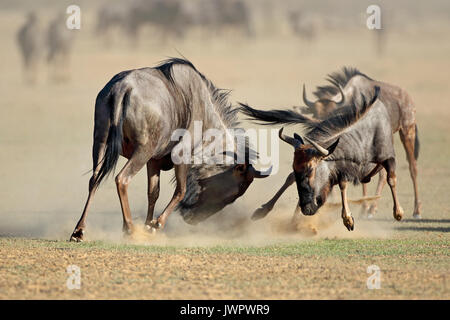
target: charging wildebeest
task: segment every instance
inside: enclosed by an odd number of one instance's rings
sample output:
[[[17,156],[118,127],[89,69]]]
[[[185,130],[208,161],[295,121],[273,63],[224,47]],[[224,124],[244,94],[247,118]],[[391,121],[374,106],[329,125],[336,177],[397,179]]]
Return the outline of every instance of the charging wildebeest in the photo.
[[[113,77],[99,93],[96,100],[93,151],[93,173],[89,183],[89,195],[81,217],[71,237],[72,241],[82,241],[87,211],[95,192],[100,183],[114,168],[120,155],[128,158],[127,162],[115,179],[123,215],[123,230],[129,233],[133,231],[133,227],[127,193],[128,185],[135,174],[146,165],[148,180],[148,210],[145,225],[152,230],[163,227],[168,217],[177,205],[181,206],[183,216],[187,222],[197,222],[207,217],[195,218],[196,214],[204,215],[205,211],[216,212],[242,195],[255,178],[262,178],[266,175],[254,169],[247,156],[244,163],[223,165],[206,164],[174,163],[172,155],[173,148],[189,146],[193,151],[198,142],[191,139],[171,140],[173,132],[178,129],[185,129],[192,133],[196,121],[201,121],[203,131],[212,128],[224,131],[237,125],[237,109],[232,107],[227,101],[228,92],[218,89],[187,60],[173,58],[154,68],[145,68],[121,72]],[[160,170],[175,170],[176,189],[171,200],[160,216],[155,221],[153,217],[154,207],[159,195]],[[228,151],[237,156],[234,149]],[[246,144],[246,154],[250,153]]]
[[[415,115],[415,107],[411,97],[406,91],[396,86],[386,83],[374,80],[354,68],[344,67],[342,71],[333,73],[328,76],[328,80],[332,85],[319,86],[314,93],[318,99],[314,102],[308,100],[303,86],[303,100],[307,107],[301,108],[302,113],[312,113],[317,119],[322,119],[335,109],[345,105],[347,100],[356,94],[369,94],[375,86],[379,86],[381,90],[379,99],[386,106],[389,117],[389,121],[393,133],[399,132],[402,143],[404,147],[409,165],[410,174],[413,182],[415,199],[413,217],[420,218],[420,210],[421,204],[419,200],[417,178],[417,166],[416,161],[419,154],[419,143],[417,127]],[[376,192],[377,196],[381,195],[382,190],[386,182],[386,172],[381,170],[378,184]],[[376,201],[369,207],[365,205],[366,212],[371,216],[377,210]],[[367,196],[367,191],[366,184],[363,184],[363,196]]]
[[[280,139],[288,143],[294,147],[293,171],[290,175],[296,183],[299,197],[298,205],[304,215],[313,215],[326,201],[328,195],[334,185],[338,184],[341,191],[343,224],[351,231],[354,227],[354,220],[350,212],[346,193],[347,181],[356,184],[360,182],[366,183],[382,168],[386,169],[388,177],[388,183],[391,189],[394,202],[394,216],[395,220],[401,220],[403,213],[398,201],[396,191],[395,156],[393,141],[393,136],[390,124],[390,115],[382,102],[377,100],[380,88],[375,85],[375,92],[368,104],[364,95],[352,99],[352,103],[331,112],[324,120],[320,121],[290,110],[279,110],[263,111],[252,108],[245,104],[241,104],[241,111],[251,118],[263,121],[269,124],[300,124],[309,129],[303,138],[295,133],[293,138],[283,134],[283,127],[279,132]],[[255,212],[254,218],[262,218],[261,212]]]

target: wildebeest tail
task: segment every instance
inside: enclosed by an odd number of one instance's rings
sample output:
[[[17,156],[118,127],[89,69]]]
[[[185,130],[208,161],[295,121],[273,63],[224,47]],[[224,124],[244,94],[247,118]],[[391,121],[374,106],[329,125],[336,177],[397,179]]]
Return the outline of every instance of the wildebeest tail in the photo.
[[[414,156],[416,160],[418,159],[420,148],[420,144],[418,134],[418,128],[416,124],[415,127],[415,137],[414,152]]]
[[[110,125],[103,159],[100,162],[100,168],[94,180],[94,185],[97,186],[115,169],[117,162],[122,150],[122,140],[123,136],[122,131],[123,119],[126,111],[126,107],[128,104],[130,90],[128,90],[123,93],[118,95],[111,95],[109,103],[111,108],[110,111]]]
[[[269,125],[282,124],[286,124],[307,123],[316,122],[316,120],[310,117],[288,109],[282,110],[270,110],[266,111],[255,109],[246,104],[240,103],[239,111],[247,116],[252,120],[258,120],[262,122],[259,124]]]

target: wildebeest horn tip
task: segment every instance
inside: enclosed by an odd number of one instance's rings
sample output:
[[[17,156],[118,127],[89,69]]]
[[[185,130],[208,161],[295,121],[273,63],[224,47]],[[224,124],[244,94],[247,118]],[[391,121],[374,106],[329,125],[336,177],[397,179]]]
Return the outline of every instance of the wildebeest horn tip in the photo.
[[[308,100],[306,96],[306,91],[305,84],[303,84],[303,102],[310,108],[314,107],[314,103]]]
[[[305,140],[309,143],[323,156],[328,156],[329,152],[329,151],[318,144],[312,140],[305,136]]]

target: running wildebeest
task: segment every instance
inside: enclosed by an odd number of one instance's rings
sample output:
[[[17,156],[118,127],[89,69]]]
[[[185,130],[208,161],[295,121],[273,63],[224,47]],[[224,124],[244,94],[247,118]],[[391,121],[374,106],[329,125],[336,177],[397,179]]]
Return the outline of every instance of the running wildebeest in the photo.
[[[298,206],[305,215],[313,215],[325,202],[333,186],[339,185],[341,191],[343,224],[350,230],[354,230],[354,221],[349,209],[346,191],[348,181],[356,184],[360,182],[366,183],[370,181],[371,177],[383,168],[386,169],[394,203],[394,218],[400,221],[403,215],[403,210],[399,204],[396,191],[395,156],[393,141],[393,135],[390,124],[390,115],[382,102],[377,100],[380,88],[375,85],[375,92],[368,104],[364,96],[354,98],[351,104],[333,111],[322,121],[314,119],[291,110],[279,110],[263,111],[254,109],[247,105],[241,103],[241,111],[251,118],[271,124],[301,124],[309,131],[302,137],[295,133],[293,138],[283,134],[283,127],[279,132],[279,138],[294,147],[293,171],[288,179],[292,179],[296,182],[299,198]],[[266,213],[254,212],[253,218],[262,218]]]
[[[303,86],[303,100],[307,107],[300,108],[303,113],[312,113],[317,119],[322,119],[335,109],[345,105],[347,100],[354,95],[358,93],[367,94],[371,92],[375,86],[379,86],[381,90],[379,99],[386,106],[389,116],[389,121],[393,133],[399,132],[402,143],[404,147],[409,165],[410,174],[413,182],[415,201],[413,216],[415,218],[420,218],[420,210],[421,204],[419,200],[417,178],[417,165],[416,161],[419,154],[419,143],[417,127],[415,116],[415,107],[411,97],[406,91],[396,86],[386,83],[374,80],[365,75],[355,68],[345,67],[341,71],[333,73],[328,76],[328,80],[332,85],[319,86],[314,93],[318,100],[314,102],[308,100]],[[386,172],[381,169],[375,196],[380,196],[383,188],[386,183]],[[375,201],[370,207],[364,204],[366,213],[371,216],[377,211],[377,205]],[[367,186],[363,183],[363,197],[367,196]]]
[[[246,143],[245,152],[245,163],[236,163],[216,165],[203,162],[199,165],[173,161],[172,154],[173,150],[181,146],[194,150],[197,143],[190,139],[178,141],[171,141],[173,131],[181,128],[193,132],[196,121],[201,121],[203,131],[214,128],[226,133],[228,128],[234,128],[237,124],[237,109],[231,106],[227,101],[228,92],[218,89],[187,60],[173,58],[154,68],[147,68],[124,71],[114,76],[99,93],[96,100],[93,152],[93,173],[89,183],[89,195],[81,217],[71,237],[71,241],[82,241],[87,212],[95,192],[101,181],[114,169],[120,154],[129,160],[115,178],[123,216],[123,230],[128,233],[133,232],[133,227],[127,193],[128,185],[136,173],[146,165],[148,180],[148,210],[145,225],[151,231],[164,227],[168,217],[177,205],[181,208],[183,218],[188,222],[195,223],[206,218],[234,201],[243,194],[255,178],[265,178],[270,172],[262,173],[254,169],[249,160],[250,149]],[[173,168],[175,172],[176,188],[171,200],[158,219],[153,219],[154,207],[159,195],[159,178],[161,170],[166,171]],[[236,157],[236,150],[225,150]]]
[[[72,49],[74,38],[74,30],[69,30],[66,26],[66,16],[63,14],[58,14],[50,23],[48,29],[46,42],[48,50],[47,55],[47,61],[50,67],[52,80],[68,80],[70,73],[69,65],[70,61],[70,54]]]
[[[37,17],[36,13],[32,12],[27,15],[27,20],[23,26],[19,30],[17,34],[17,41],[20,51],[22,55],[23,61],[24,78],[27,82],[34,83],[36,79],[37,67],[38,60],[39,60],[42,48],[40,42],[41,38],[40,37],[40,28]]]

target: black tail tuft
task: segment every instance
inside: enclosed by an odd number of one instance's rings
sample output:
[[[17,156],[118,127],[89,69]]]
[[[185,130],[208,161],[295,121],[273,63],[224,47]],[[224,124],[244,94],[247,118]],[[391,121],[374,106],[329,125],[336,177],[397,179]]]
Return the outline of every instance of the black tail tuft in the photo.
[[[251,118],[249,119],[263,121],[259,124],[267,125],[286,124],[307,123],[311,122],[315,122],[313,119],[305,115],[299,113],[292,110],[271,110],[267,111],[259,110],[253,108],[246,104],[240,103],[239,111]]]
[[[418,134],[418,129],[416,124],[415,127],[415,137],[414,152],[414,156],[416,160],[418,159],[420,148],[420,144]]]
[[[369,105],[371,105],[378,99],[380,92],[380,88],[379,86],[375,86],[374,89],[374,93],[370,102],[369,101]]]
[[[112,109],[110,115],[110,123],[104,156],[101,162],[101,166],[97,175],[95,176],[94,185],[98,187],[102,180],[108,176],[115,168],[122,150],[122,140],[123,136],[122,132],[123,120],[126,112],[126,108],[129,103],[130,89],[117,99],[113,97],[111,98],[110,102]],[[117,123],[115,123],[115,119],[117,119]],[[117,112],[118,116],[115,116]]]
[[[99,186],[103,179],[107,177],[115,168],[119,157],[121,152],[122,144],[122,128],[115,125],[111,125],[109,130],[107,142],[104,156],[101,162],[101,166],[98,173],[95,178],[94,183],[95,186]]]

